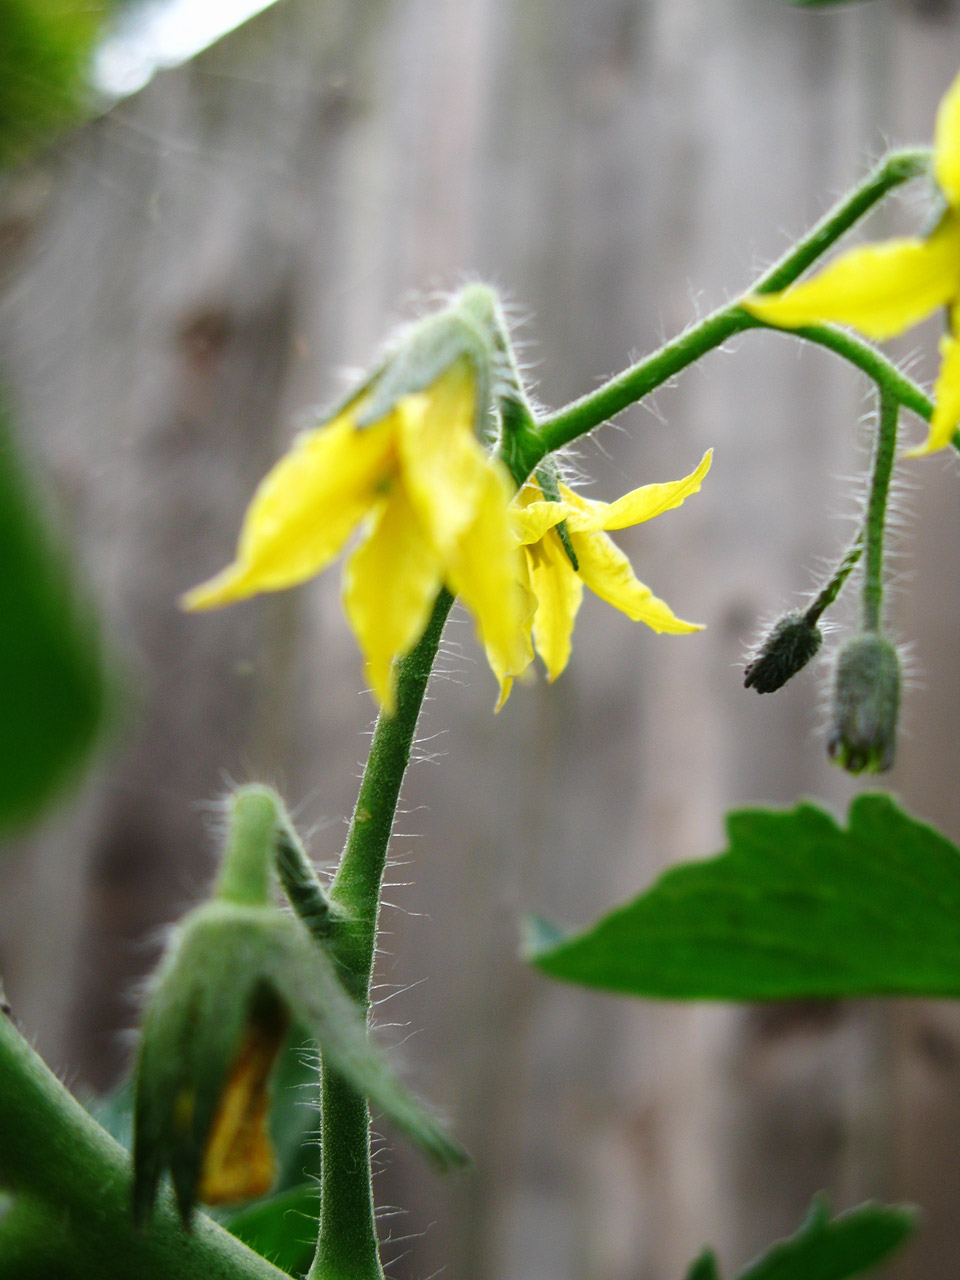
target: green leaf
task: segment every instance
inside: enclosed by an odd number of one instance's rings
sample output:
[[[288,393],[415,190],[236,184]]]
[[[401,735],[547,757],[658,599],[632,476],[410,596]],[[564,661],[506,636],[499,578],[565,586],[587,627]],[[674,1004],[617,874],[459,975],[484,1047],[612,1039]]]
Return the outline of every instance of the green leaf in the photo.
[[[225,1224],[230,1232],[258,1253],[289,1274],[300,1276],[308,1270],[316,1248],[317,1224],[319,1212],[319,1188],[317,1183],[307,1183],[290,1189],[227,1217]]]
[[[0,679],[4,688],[0,704],[0,832],[32,819],[77,765],[92,742],[101,719],[105,695],[104,682],[92,620],[79,601],[68,574],[65,561],[50,536],[20,464],[6,413],[0,404]]]
[[[818,1197],[814,1202],[807,1220],[794,1235],[775,1244],[771,1249],[740,1272],[736,1280],[844,1280],[874,1266],[896,1249],[916,1230],[917,1218],[914,1210],[906,1206],[889,1206],[868,1202],[831,1220],[825,1199]]]
[[[688,1270],[686,1280],[720,1280],[720,1276],[716,1258],[712,1250],[706,1248],[691,1265]]]
[[[960,996],[960,851],[937,831],[905,814],[886,794],[863,794],[852,803],[846,830],[823,810],[805,802],[791,811],[745,810],[727,815],[729,850],[713,860],[682,865],[665,873],[648,891],[579,934],[558,941],[540,921],[527,926],[526,955],[543,971],[563,980],[623,993],[673,999],[761,1000],[886,995]]]

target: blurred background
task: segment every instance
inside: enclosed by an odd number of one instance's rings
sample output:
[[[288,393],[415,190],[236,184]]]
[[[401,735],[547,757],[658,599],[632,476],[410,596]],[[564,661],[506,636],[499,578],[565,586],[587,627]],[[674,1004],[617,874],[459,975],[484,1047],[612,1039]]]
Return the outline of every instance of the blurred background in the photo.
[[[116,104],[4,180],[0,193],[0,351],[21,428],[87,582],[122,677],[123,704],[92,772],[42,826],[10,844],[0,864],[0,968],[14,1011],[43,1054],[77,1088],[107,1088],[128,1062],[138,982],[155,960],[160,929],[200,895],[212,872],[211,803],[230,781],[265,779],[282,788],[322,865],[338,853],[374,715],[333,572],[301,589],[198,618],[178,613],[176,596],[226,563],[253,486],[316,405],[336,395],[392,327],[468,277],[503,289],[541,402],[557,407],[743,288],[890,144],[929,142],[936,104],[960,65],[960,6],[952,0],[879,0],[838,10],[806,10],[767,0],[278,0],[191,59],[169,67],[212,33],[164,51],[142,12],[99,64]],[[521,687],[494,719],[495,685],[462,614],[451,624],[405,796],[385,912],[377,1019],[417,1087],[443,1109],[477,1161],[472,1173],[442,1181],[403,1145],[383,1147],[377,1197],[403,1212],[384,1222],[391,1277],[472,1280],[668,1280],[710,1241],[728,1269],[795,1228],[820,1187],[842,1208],[871,1196],[912,1200],[924,1208],[924,1229],[894,1273],[955,1280],[960,1218],[960,1006],[929,1002],[680,1007],[616,999],[549,983],[517,959],[518,919],[530,909],[579,925],[646,886],[667,864],[719,852],[728,807],[813,797],[841,815],[857,786],[824,759],[823,664],[769,699],[742,690],[742,662],[763,623],[800,602],[851,535],[867,453],[867,387],[833,357],[772,334],[747,334],[579,449],[596,497],[687,473],[710,445],[716,461],[702,492],[681,511],[619,536],[642,578],[706,633],[661,638],[587,598],[570,666],[556,686]],[[911,810],[960,840],[960,790],[954,753],[960,714],[960,549],[956,459],[942,455],[901,467],[893,628],[911,655],[898,764],[886,780]],[[926,194],[917,185],[867,226],[873,236],[919,224]],[[935,373],[935,325],[893,348],[928,385]]]

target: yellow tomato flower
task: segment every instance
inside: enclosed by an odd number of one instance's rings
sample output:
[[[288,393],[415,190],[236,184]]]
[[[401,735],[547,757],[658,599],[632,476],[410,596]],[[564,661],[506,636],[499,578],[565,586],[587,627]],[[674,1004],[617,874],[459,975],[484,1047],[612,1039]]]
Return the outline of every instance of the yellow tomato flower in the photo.
[[[558,484],[559,501],[547,499],[537,481],[529,481],[517,496],[511,509],[513,528],[523,550],[522,577],[529,604],[526,624],[526,659],[519,671],[505,668],[489,650],[488,658],[501,683],[500,708],[510,694],[513,676],[532,662],[534,647],[545,664],[550,681],[557,679],[568,663],[575,618],[581,603],[584,585],[634,621],[641,621],[659,633],[682,634],[702,630],[701,626],[681,620],[635,576],[627,557],[606,534],[611,531],[636,525],[682,505],[687,497],[699,491],[713,459],[709,450],[693,473],[678,481],[639,487],[610,504],[586,499],[563,484]],[[566,521],[566,540],[556,526]]]
[[[743,301],[744,308],[763,321],[789,328],[826,321],[846,324],[880,341],[908,329],[942,306],[950,307],[950,332],[940,343],[941,366],[934,393],[935,407],[926,441],[909,456],[925,455],[948,445],[960,421],[960,148],[960,75],[940,103],[936,120],[934,146],[934,175],[949,208],[929,238],[899,238],[847,252],[812,279],[775,294],[751,296]]]
[[[376,379],[326,424],[303,434],[261,482],[243,521],[235,561],[215,577],[186,594],[181,603],[190,610],[214,608],[260,593],[291,587],[316,575],[340,553],[354,529],[362,528],[362,538],[344,566],[344,609],[366,660],[366,674],[381,705],[389,714],[395,706],[391,662],[410,651],[422,635],[438,590],[446,584],[474,614],[481,639],[503,669],[512,669],[523,655],[522,600],[516,586],[519,556],[507,516],[513,486],[504,467],[486,453],[476,437],[477,380],[471,361],[461,355],[424,388],[398,395],[375,422],[363,416],[379,394]]]

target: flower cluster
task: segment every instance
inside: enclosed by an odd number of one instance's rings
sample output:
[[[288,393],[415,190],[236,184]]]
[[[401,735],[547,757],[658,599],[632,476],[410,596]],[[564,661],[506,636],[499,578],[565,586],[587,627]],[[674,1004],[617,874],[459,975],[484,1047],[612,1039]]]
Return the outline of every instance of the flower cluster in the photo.
[[[610,505],[587,500],[562,485],[549,495],[533,480],[517,496],[507,469],[485,443],[494,414],[496,376],[504,339],[495,330],[496,302],[490,292],[474,285],[444,313],[423,322],[362,387],[320,427],[304,433],[262,481],[245,516],[234,563],[183,597],[186,609],[208,609],[299,584],[327,567],[357,529],[361,535],[343,570],[343,598],[346,614],[364,655],[367,677],[380,704],[389,714],[395,703],[393,662],[411,650],[423,633],[439,589],[448,587],[475,617],[479,637],[501,686],[499,706],[508,696],[513,679],[531,664],[535,647],[553,680],[568,663],[571,633],[585,584],[621,611],[661,632],[682,633],[700,629],[680,620],[635,577],[628,561],[604,532],[640,523],[676,506],[697,489],[711,462],[708,454],[694,473],[679,482],[641,487]]]

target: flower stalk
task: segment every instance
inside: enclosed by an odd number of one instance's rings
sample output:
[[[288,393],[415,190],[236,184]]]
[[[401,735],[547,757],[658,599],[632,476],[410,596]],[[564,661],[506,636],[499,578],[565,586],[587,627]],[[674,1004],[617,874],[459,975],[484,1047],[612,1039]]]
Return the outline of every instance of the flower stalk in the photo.
[[[328,896],[333,907],[343,913],[330,937],[343,982],[366,1013],[368,1008],[386,856],[402,782],[406,772],[422,703],[453,597],[444,589],[436,600],[426,631],[414,649],[396,664],[396,701],[393,715],[379,715],[343,853]],[[371,1181],[369,1110],[365,1099],[336,1072],[324,1067],[321,1098],[321,1142],[322,1154],[320,1226],[317,1249],[308,1280],[382,1280]]]
[[[863,535],[864,547],[864,571],[861,595],[861,626],[864,631],[877,632],[881,630],[882,614],[885,528],[890,484],[895,457],[900,404],[887,388],[882,386],[877,389],[879,402],[868,505]]]

